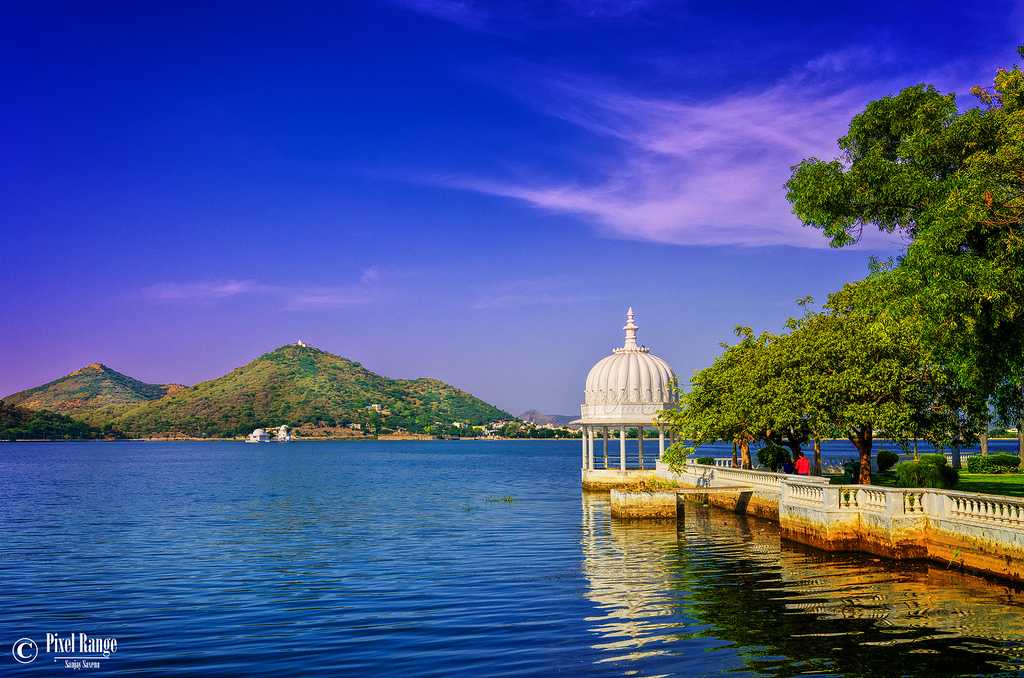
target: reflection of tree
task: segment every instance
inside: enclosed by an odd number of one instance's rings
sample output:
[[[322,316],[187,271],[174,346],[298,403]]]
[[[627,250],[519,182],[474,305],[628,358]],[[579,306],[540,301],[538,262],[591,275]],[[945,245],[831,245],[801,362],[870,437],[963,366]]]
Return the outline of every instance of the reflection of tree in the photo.
[[[1024,653],[1016,648],[1024,637],[1024,596],[1002,585],[928,565],[897,563],[853,555],[831,554],[781,543],[775,525],[720,511],[687,506],[686,518],[678,533],[673,525],[616,522],[609,519],[607,499],[584,497],[583,567],[590,584],[588,596],[605,614],[588,619],[600,639],[595,648],[609,652],[608,661],[653,661],[658,671],[698,662],[704,672],[734,667],[755,671],[820,671],[850,673],[972,672],[1019,669]]]

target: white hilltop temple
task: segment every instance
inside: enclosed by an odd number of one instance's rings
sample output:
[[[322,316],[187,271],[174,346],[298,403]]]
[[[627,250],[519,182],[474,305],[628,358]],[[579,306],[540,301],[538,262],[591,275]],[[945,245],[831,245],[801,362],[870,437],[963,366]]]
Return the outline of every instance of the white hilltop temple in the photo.
[[[581,425],[583,430],[582,456],[585,485],[589,472],[615,469],[621,473],[631,469],[654,469],[655,463],[647,464],[644,453],[644,430],[656,427],[659,433],[657,458],[659,461],[665,449],[666,431],[655,423],[657,412],[677,405],[677,398],[674,389],[675,375],[668,363],[650,352],[650,348],[637,344],[637,326],[631,306],[627,312],[624,345],[596,363],[587,376],[580,418],[573,423]],[[627,429],[638,429],[636,452],[627,462]],[[609,463],[609,436],[616,433],[619,440],[618,464]],[[601,458],[595,458],[595,440],[599,435],[604,440]]]

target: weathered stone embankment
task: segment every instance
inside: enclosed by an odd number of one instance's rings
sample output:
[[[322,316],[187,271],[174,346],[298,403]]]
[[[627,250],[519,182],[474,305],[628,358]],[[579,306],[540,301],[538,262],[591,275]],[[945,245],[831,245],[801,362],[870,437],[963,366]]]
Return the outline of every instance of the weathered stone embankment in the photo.
[[[655,473],[658,478],[677,482],[681,487],[702,489],[700,496],[713,506],[778,522],[783,538],[829,551],[860,551],[898,560],[925,559],[1018,582],[1024,582],[1024,499],[982,494],[918,488],[829,485],[827,479],[690,464],[677,476],[660,463]],[[665,518],[681,499],[675,492],[631,493],[617,491],[612,498],[612,515],[622,518]],[[626,471],[619,482],[638,471]],[[585,482],[594,471],[584,472]]]

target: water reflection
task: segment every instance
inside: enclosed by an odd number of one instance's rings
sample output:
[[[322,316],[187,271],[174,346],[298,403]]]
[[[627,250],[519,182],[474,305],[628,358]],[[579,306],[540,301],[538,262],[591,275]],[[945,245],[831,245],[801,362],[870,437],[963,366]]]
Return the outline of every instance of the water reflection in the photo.
[[[774,524],[714,509],[689,506],[683,525],[611,521],[607,495],[584,493],[582,548],[589,598],[602,612],[586,620],[604,662],[627,662],[645,675],[716,673],[723,670],[763,672],[893,673],[1018,671],[1024,668],[1024,593],[1013,587],[932,565],[897,563],[851,554],[827,554],[781,541]]]

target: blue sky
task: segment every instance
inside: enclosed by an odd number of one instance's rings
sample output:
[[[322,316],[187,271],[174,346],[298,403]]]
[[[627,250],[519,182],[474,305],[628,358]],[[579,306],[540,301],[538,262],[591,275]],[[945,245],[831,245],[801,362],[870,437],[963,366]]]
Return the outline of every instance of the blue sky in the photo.
[[[1013,61],[1024,32],[1022,3],[680,3],[637,0],[476,3],[450,0],[398,0],[391,2],[259,6],[227,3],[76,6],[7,6],[0,21],[0,79],[6,96],[0,126],[0,193],[4,239],[0,293],[9,301],[0,331],[0,395],[32,386],[97,360],[146,381],[195,383],[221,374],[281,344],[300,339],[395,377],[437,376],[512,411],[576,412],[587,368],[620,342],[625,307],[635,306],[642,340],[670,362],[682,379],[709,362],[737,323],[778,330],[803,294],[818,298],[865,273],[869,254],[898,254],[901,241],[870,234],[857,249],[837,251],[793,219],[783,195],[789,166],[808,156],[831,157],[847,122],[867,101],[922,81],[961,95]]]

